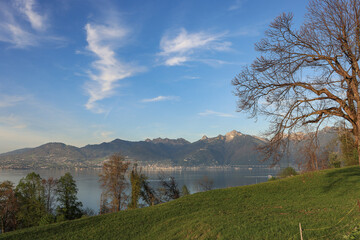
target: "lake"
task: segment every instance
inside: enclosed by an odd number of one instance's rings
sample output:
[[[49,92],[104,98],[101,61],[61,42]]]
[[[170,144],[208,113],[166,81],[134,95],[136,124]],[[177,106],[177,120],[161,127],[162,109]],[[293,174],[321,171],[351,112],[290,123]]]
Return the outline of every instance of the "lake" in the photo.
[[[254,184],[267,181],[269,175],[275,176],[280,169],[271,169],[263,167],[255,167],[251,168],[245,167],[240,167],[236,168],[215,168],[193,169],[171,169],[163,170],[143,169],[143,171],[149,178],[149,180],[153,187],[157,187],[158,182],[158,175],[162,172],[168,176],[174,176],[179,187],[180,190],[185,183],[192,194],[199,191],[197,182],[205,176],[212,180],[214,184],[214,188],[223,188],[246,185]],[[71,173],[75,180],[78,188],[78,199],[82,202],[84,207],[88,207],[98,212],[99,210],[101,190],[99,182],[98,183],[99,177],[100,169],[70,170],[53,170],[49,169],[29,170],[0,169],[0,182],[8,180],[17,185],[20,179],[24,177],[29,173],[33,171],[39,174],[43,178],[53,177],[58,178],[67,172]]]

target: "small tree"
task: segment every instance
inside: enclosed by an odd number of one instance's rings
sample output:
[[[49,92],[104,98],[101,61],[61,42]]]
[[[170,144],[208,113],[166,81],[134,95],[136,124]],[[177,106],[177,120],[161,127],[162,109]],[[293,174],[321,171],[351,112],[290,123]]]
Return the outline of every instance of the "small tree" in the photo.
[[[298,175],[298,174],[295,169],[291,167],[286,167],[288,168],[284,168],[283,171],[282,169],[278,175],[280,178],[284,178]]]
[[[198,181],[198,185],[199,191],[208,191],[213,189],[213,187],[214,183],[212,179],[211,180],[208,176],[204,176],[199,180]]]
[[[45,199],[46,209],[48,213],[52,214],[54,209],[53,210],[53,205],[56,199],[56,189],[58,181],[59,180],[52,178],[54,177],[50,177],[47,179],[42,179],[42,184],[44,188],[44,193]]]
[[[46,208],[44,194],[44,188],[41,182],[41,177],[34,172],[28,174],[25,178],[22,178],[16,188],[16,195],[18,199],[20,207],[17,215],[19,222],[20,227],[28,227],[35,226],[39,225],[40,221],[45,214],[46,216]]]
[[[100,197],[100,207],[99,212],[100,216],[102,214],[110,213],[111,211],[111,209],[109,207],[108,198],[102,193]]]
[[[111,212],[115,212],[119,211],[126,206],[127,195],[125,191],[128,185],[125,176],[126,173],[130,164],[129,162],[125,161],[125,157],[119,154],[115,154],[110,157],[108,161],[104,162],[101,174],[99,175],[102,188],[103,188],[103,198],[110,198],[110,206]]]
[[[162,201],[166,202],[171,200],[176,199],[180,197],[180,191],[177,184],[175,179],[173,176],[167,177],[163,174],[160,174],[159,176],[160,184],[159,193],[160,191]]]
[[[5,181],[1,183],[0,184],[0,215],[1,233],[3,233],[14,230],[16,229],[17,223],[16,215],[18,210],[18,203],[17,199],[15,195],[15,190],[12,183],[9,181]]]
[[[148,178],[141,172],[141,168],[139,171],[137,165],[138,164],[134,164],[132,171],[130,173],[131,192],[131,196],[130,201],[129,208],[133,209],[138,208],[138,202],[141,195],[141,189],[143,185],[143,182]]]
[[[190,195],[190,192],[186,185],[184,184],[181,191],[181,196],[183,196]]]
[[[57,193],[57,200],[59,204],[56,211],[58,216],[63,216],[65,220],[70,220],[74,219],[79,218],[82,216],[82,210],[81,212],[82,203],[78,201],[77,194],[78,190],[75,181],[70,173],[66,173],[64,176],[60,177],[59,181],[58,182],[56,191]]]
[[[314,171],[327,168],[329,164],[329,153],[333,150],[334,146],[334,139],[329,141],[326,145],[322,146],[320,145],[319,140],[317,136],[317,131],[309,131],[308,128],[305,135],[301,134],[299,141],[293,140],[293,141],[298,148],[294,153],[298,164],[299,169],[306,171]]]
[[[349,166],[356,165],[357,163],[358,158],[358,154],[353,134],[348,130],[345,128],[344,123],[339,129],[338,137],[340,142],[341,158],[341,159],[345,166]]]
[[[142,183],[142,189],[140,194],[143,201],[149,206],[153,206],[158,204],[161,202],[157,192],[156,193],[155,189],[151,187],[150,183],[146,180],[145,179]]]

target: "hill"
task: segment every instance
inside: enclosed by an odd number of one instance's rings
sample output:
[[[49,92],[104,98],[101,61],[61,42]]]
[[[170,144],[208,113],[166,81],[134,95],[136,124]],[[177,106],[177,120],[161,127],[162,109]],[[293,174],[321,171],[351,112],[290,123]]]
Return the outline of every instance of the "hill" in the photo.
[[[352,230],[360,222],[357,202],[360,190],[360,167],[351,167],[351,168],[335,169],[301,175],[282,180],[273,181],[254,185],[208,191],[187,196],[171,202],[146,208],[127,211],[38,227],[31,228],[0,235],[0,239],[143,239],[299,239],[299,223],[302,224],[304,239],[343,239],[343,235]]]
[[[159,138],[155,139],[135,142],[117,139],[110,142],[86,146],[79,148],[61,143],[48,143],[38,147],[18,150],[6,153],[0,155],[0,168],[31,168],[92,167],[101,166],[103,160],[112,154],[120,152],[129,159],[138,161],[140,165],[192,166],[212,166],[262,164],[258,161],[261,157],[257,151],[254,151],[255,147],[265,143],[265,140],[253,136],[242,134],[236,131],[232,132],[212,138],[205,137],[195,142],[191,143],[181,138],[177,139]]]
[[[38,147],[17,150],[0,155],[0,168],[75,168],[98,167],[102,166],[102,161],[111,155],[119,152],[124,155],[130,160],[136,161],[141,165],[146,166],[150,165],[163,166],[183,166],[187,167],[208,166],[225,166],[248,165],[265,165],[258,160],[262,160],[262,155],[256,148],[266,143],[268,140],[254,136],[243,134],[234,130],[223,135],[211,138],[204,136],[199,140],[191,143],[181,138],[178,139],[158,138],[151,140],[139,141],[135,142],[118,139],[112,141],[99,144],[89,145],[79,148],[61,143],[48,143]],[[324,146],[336,136],[336,129],[330,128],[326,128],[319,132],[320,145]],[[283,163],[295,164],[295,160],[298,153],[294,150],[289,159],[283,159]],[[306,139],[307,134],[299,134],[293,141],[294,143],[298,141],[300,137]],[[294,144],[290,147],[295,150]]]

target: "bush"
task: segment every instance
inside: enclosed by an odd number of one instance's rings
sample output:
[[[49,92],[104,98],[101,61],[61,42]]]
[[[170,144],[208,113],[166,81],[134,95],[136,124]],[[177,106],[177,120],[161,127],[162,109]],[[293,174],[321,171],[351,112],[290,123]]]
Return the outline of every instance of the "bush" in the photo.
[[[336,168],[340,168],[341,166],[341,161],[337,153],[332,152],[331,154],[330,152],[329,158],[329,162],[331,167]]]
[[[279,178],[284,178],[293,176],[298,175],[298,174],[295,169],[291,167],[286,167],[288,168],[284,168],[283,171],[282,169],[278,175]]]
[[[277,178],[273,176],[268,175],[270,176],[268,176],[268,181],[273,181],[277,180]]]
[[[42,218],[40,220],[39,225],[41,226],[50,224],[55,222],[55,217],[51,214],[47,213],[46,215],[42,216]]]

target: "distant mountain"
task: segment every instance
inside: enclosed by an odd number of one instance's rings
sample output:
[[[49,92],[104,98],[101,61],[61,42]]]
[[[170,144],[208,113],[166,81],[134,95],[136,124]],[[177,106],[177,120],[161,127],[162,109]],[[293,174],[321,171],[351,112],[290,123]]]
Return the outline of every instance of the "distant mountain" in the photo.
[[[178,139],[158,138],[151,140],[139,141],[135,142],[118,139],[112,141],[99,144],[85,146],[80,148],[60,143],[48,143],[35,148],[21,149],[6,153],[0,155],[0,168],[72,168],[76,167],[80,168],[101,166],[103,161],[111,155],[115,153],[120,153],[130,160],[137,161],[140,165],[175,166],[212,166],[257,165],[264,165],[261,161],[261,153],[255,149],[265,143],[268,140],[254,136],[243,134],[234,130],[228,133],[212,138],[204,136],[198,141],[191,143],[184,139],[180,138]],[[321,136],[324,142],[328,141],[334,134],[328,130],[324,130]]]

